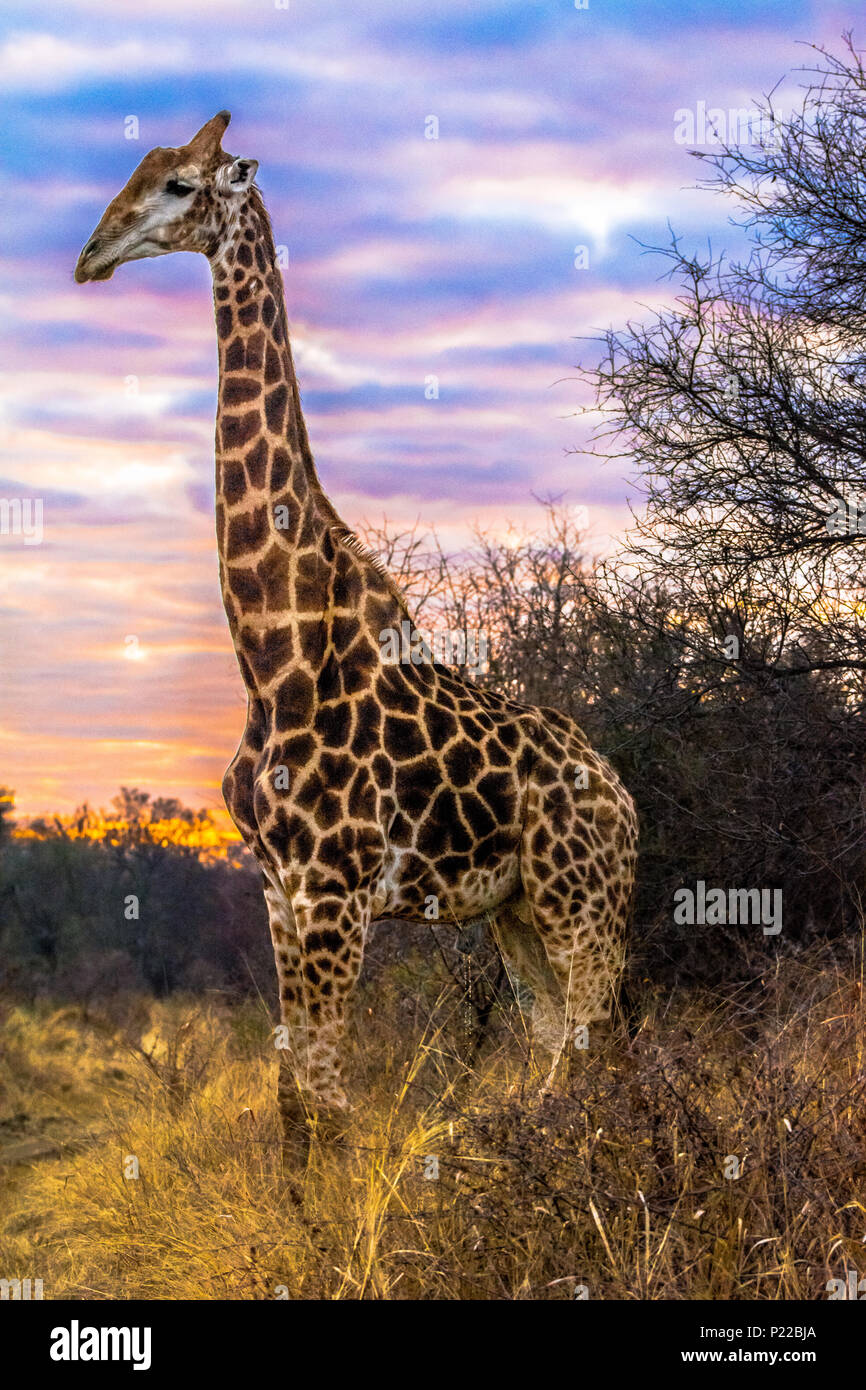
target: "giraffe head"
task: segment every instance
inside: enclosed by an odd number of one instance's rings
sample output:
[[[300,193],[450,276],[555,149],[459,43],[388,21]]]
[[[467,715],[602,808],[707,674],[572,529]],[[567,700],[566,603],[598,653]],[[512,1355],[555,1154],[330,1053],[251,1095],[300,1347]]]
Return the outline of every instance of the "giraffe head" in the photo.
[[[186,146],[178,148],[156,147],[146,155],[118,195],[112,200],[80,255],[73,276],[78,283],[109,279],[118,265],[131,260],[162,255],[175,251],[197,251],[214,256],[234,221],[234,213],[253,182],[259,164],[253,159],[236,159],[221,149],[221,139],[231,117],[225,110],[213,117]]]

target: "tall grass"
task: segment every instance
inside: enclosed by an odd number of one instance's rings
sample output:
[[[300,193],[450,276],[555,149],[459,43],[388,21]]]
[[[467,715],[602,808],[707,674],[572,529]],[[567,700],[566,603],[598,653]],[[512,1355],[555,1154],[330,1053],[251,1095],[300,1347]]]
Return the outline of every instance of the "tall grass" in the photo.
[[[462,1062],[461,1007],[453,990],[425,1002],[394,969],[361,992],[348,1050],[355,1119],[344,1147],[313,1147],[298,1207],[281,1161],[275,1100],[277,1057],[266,1007],[191,996],[108,998],[101,1010],[5,1002],[0,1073],[0,1275],[42,1278],[46,1298],[115,1299],[438,1298],[781,1299],[826,1297],[827,1279],[866,1273],[866,1122],[862,983],[855,960],[815,949],[782,959],[765,977],[724,993],[643,994],[634,1037],[617,1030],[573,1058],[570,1075],[544,1095],[516,1004],[499,1005],[471,1074]]]

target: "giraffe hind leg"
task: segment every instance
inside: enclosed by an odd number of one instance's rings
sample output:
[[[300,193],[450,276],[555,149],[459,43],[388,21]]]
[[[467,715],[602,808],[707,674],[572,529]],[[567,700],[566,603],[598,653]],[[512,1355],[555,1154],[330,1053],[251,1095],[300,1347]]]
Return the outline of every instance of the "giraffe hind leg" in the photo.
[[[500,910],[493,922],[493,932],[513,984],[515,977],[532,991],[532,1004],[528,1030],[535,1057],[544,1074],[543,1091],[552,1086],[561,1062],[565,1058],[566,1074],[587,1048],[591,1048],[599,1025],[608,1021],[622,963],[622,954],[611,939],[599,939],[595,926],[595,914],[578,911],[562,930],[546,930],[542,914],[534,912],[531,903],[523,899]],[[535,924],[540,918],[543,924],[540,931]]]
[[[603,795],[588,807],[564,785],[533,789],[521,857],[521,872],[529,919],[548,963],[555,985],[541,999],[535,1036],[554,1055],[554,1068],[564,1052],[568,1057],[592,1045],[593,1026],[608,1021],[624,963],[625,934],[635,863],[635,824],[631,802],[610,773]],[[543,826],[544,834],[536,838],[531,829]]]

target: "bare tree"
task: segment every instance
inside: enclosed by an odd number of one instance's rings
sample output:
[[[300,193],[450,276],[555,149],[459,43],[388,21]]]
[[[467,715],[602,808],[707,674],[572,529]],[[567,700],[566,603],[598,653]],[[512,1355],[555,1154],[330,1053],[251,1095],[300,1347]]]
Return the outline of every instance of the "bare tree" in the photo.
[[[714,170],[704,185],[739,200],[750,252],[742,262],[688,254],[674,234],[663,254],[680,288],[673,308],[649,321],[605,333],[600,361],[588,368],[604,418],[590,453],[630,457],[647,499],[631,537],[631,570],[617,563],[615,588],[629,591],[636,618],[643,616],[641,595],[662,585],[672,598],[669,636],[704,665],[711,681],[730,680],[755,686],[821,672],[836,680],[844,699],[862,711],[866,662],[863,591],[866,586],[866,250],[866,74],[849,38],[846,58],[820,53],[821,64],[811,72],[800,110],[782,121],[769,100],[762,105],[764,146],[729,146],[697,156]]]

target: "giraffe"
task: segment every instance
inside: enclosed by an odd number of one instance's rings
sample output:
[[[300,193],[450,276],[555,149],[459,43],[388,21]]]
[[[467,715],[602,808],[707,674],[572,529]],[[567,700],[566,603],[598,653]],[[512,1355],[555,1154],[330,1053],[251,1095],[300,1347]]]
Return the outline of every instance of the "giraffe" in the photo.
[[[256,183],[257,161],[224,153],[221,142],[231,116],[222,110],[186,146],[150,150],[108,207],[76,263],[76,282],[107,280],[122,262],[180,251],[201,252],[212,270],[219,365],[216,441],[216,528],[222,597],[249,705],[243,737],[222,783],[227,809],[260,867],[274,951],[286,1045],[281,1054],[278,1097],[285,1143],[305,1146],[312,1128],[334,1136],[344,1128],[349,1109],[342,1073],[341,1041],[370,923],[380,918],[426,921],[431,901],[458,926],[486,917],[506,960],[535,993],[533,1032],[556,1054],[575,1028],[606,1020],[624,960],[624,939],[636,858],[637,826],[632,799],[574,722],[553,709],[526,706],[464,680],[414,641],[409,662],[385,661],[383,637],[411,619],[397,586],[337,514],[319,482],[303,416],[270,220]]]

